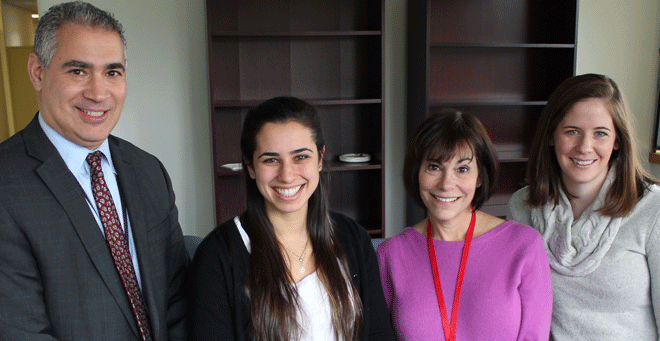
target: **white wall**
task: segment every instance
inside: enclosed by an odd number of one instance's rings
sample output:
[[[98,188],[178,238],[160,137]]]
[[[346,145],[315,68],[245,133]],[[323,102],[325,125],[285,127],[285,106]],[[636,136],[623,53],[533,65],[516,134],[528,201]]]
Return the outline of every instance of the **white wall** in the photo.
[[[215,225],[214,190],[212,163],[208,69],[207,54],[205,0],[87,0],[98,7],[112,12],[125,28],[128,45],[128,61],[127,66],[128,94],[121,119],[113,133],[133,143],[158,157],[164,164],[172,179],[180,215],[179,220],[185,234],[205,236]],[[48,0],[38,0],[39,13],[43,14],[50,6],[64,1]]]
[[[403,164],[406,142],[406,98],[407,94],[406,87],[406,47],[407,4],[406,0],[385,0],[385,20],[387,24],[383,33],[387,42],[384,47],[385,63],[385,96],[384,94],[386,116],[385,131],[385,158],[386,164],[385,173],[385,227],[386,237],[397,235],[405,228],[405,204],[407,196],[404,187],[402,178]]]
[[[578,11],[577,55],[576,73],[580,74],[593,72],[607,75],[614,79],[626,96],[629,106],[635,118],[640,156],[651,173],[660,177],[660,165],[648,164],[648,155],[653,145],[657,112],[659,51],[660,41],[660,5],[658,0],[580,0]]]

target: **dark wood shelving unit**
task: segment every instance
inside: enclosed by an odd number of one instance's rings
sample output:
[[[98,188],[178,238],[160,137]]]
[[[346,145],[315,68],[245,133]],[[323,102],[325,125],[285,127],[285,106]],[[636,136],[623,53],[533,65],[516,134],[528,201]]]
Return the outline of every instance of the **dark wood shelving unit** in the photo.
[[[234,171],[221,167],[225,164],[241,162],[239,143],[243,119],[250,108],[267,99],[277,96],[294,96],[305,100],[316,107],[321,118],[326,142],[326,166],[323,175],[330,177],[329,195],[332,210],[345,214],[364,226],[373,237],[383,237],[384,215],[384,177],[385,163],[383,159],[383,52],[383,1],[365,0],[287,0],[275,2],[268,0],[240,0],[218,1],[207,0],[208,43],[215,181],[216,218],[218,224],[239,214],[245,209],[243,171]],[[338,156],[345,153],[370,153],[373,161],[363,164],[346,164],[339,161]]]
[[[479,118],[486,128],[496,148],[501,164],[500,180],[494,195],[481,209],[496,216],[504,216],[509,197],[522,186],[529,149],[537,120],[551,92],[564,80],[574,74],[577,0],[546,1],[528,0],[477,0],[465,1],[443,0],[408,0],[408,136],[429,115],[443,108],[450,107]],[[426,214],[409,200],[407,204],[407,221],[409,225],[421,220]]]

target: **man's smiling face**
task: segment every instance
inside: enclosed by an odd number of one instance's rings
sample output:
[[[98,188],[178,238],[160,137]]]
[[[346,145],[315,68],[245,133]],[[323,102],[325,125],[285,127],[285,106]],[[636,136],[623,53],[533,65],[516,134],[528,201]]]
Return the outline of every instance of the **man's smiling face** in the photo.
[[[42,117],[47,124],[68,140],[90,149],[96,149],[108,136],[119,120],[126,95],[126,85],[124,49],[118,32],[101,28],[93,28],[76,24],[66,23],[59,28],[57,36],[57,47],[48,67],[44,67],[35,54],[31,55],[28,64],[31,80],[38,94],[39,109]]]

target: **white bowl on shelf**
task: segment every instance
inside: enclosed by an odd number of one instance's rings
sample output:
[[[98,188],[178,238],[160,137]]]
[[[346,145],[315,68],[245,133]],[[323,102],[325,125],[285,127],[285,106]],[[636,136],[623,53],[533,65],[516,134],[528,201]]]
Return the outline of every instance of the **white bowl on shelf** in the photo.
[[[339,156],[339,160],[342,162],[349,163],[361,163],[368,162],[371,160],[371,156],[369,154],[361,153],[350,153],[346,154],[343,154]]]

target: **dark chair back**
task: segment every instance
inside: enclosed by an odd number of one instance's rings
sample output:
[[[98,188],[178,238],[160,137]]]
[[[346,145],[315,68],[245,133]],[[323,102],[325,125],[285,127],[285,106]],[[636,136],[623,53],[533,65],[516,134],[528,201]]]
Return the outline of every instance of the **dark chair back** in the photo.
[[[184,239],[185,246],[189,254],[190,258],[191,259],[192,259],[198,246],[203,239],[204,238],[196,236],[190,235],[186,235],[185,234]]]
[[[385,241],[386,238],[372,238],[371,241],[375,251],[378,247],[383,241]]]

